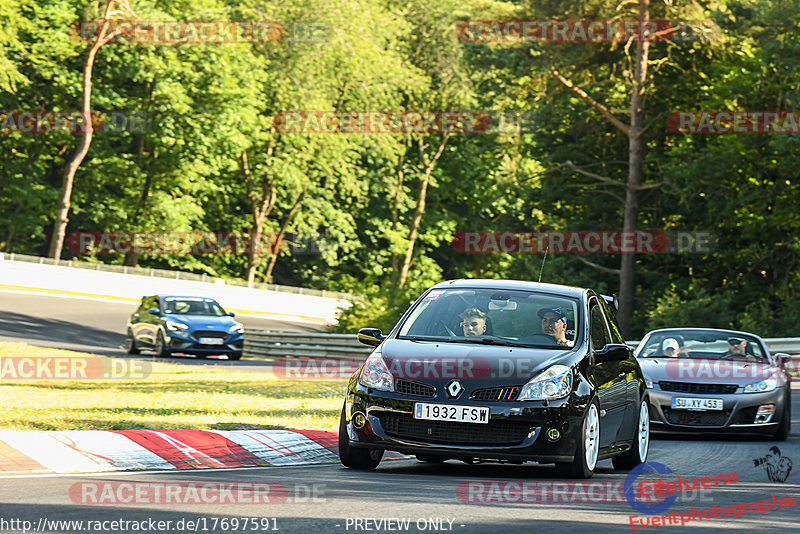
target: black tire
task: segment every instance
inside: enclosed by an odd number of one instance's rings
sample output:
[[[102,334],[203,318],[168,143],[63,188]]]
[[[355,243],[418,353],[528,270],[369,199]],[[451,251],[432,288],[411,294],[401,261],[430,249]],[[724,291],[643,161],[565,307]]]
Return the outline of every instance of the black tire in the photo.
[[[783,412],[781,416],[781,420],[779,425],[772,437],[773,440],[780,441],[785,441],[789,435],[791,423],[790,402],[790,396],[787,395],[784,406]]]
[[[599,451],[600,423],[599,411],[597,401],[593,400],[588,406],[582,422],[581,435],[576,448],[574,460],[571,462],[556,462],[556,469],[560,476],[571,478],[578,478],[587,479],[592,477],[596,468]],[[587,461],[587,446],[592,446],[594,459],[591,466]],[[587,431],[591,432],[594,436],[592,440],[587,440]]]
[[[613,458],[612,462],[615,469],[626,470],[632,469],[638,465],[646,462],[649,450],[650,432],[649,423],[650,419],[649,408],[649,399],[645,396],[640,402],[637,418],[637,422],[632,439],[631,448],[627,451]]]
[[[134,339],[131,329],[130,328],[127,330],[125,344],[124,348],[128,354],[137,355],[141,352],[136,345],[135,337]]]
[[[447,459],[446,457],[433,454],[426,454],[416,454],[416,459],[422,462],[429,463],[442,463]]]
[[[154,346],[154,351],[157,357],[169,357],[171,354],[168,348],[162,332],[159,330],[157,335],[156,342]]]
[[[242,352],[236,352],[228,355],[228,359],[231,360],[240,360],[242,356]]]
[[[371,470],[376,468],[382,459],[383,454],[383,450],[376,450],[350,447],[347,431],[347,423],[345,417],[345,408],[343,407],[340,421],[338,445],[340,461],[345,467],[362,470]]]

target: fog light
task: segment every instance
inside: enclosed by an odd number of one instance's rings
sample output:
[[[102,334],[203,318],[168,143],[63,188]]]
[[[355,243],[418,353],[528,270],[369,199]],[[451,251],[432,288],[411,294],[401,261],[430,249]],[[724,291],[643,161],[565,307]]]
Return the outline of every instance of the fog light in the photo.
[[[771,419],[774,412],[774,404],[767,404],[759,406],[754,422],[755,424],[768,423]]]
[[[551,428],[546,431],[546,436],[549,441],[554,442],[560,439],[561,435],[560,431],[555,428]]]
[[[366,419],[365,415],[359,412],[358,412],[353,415],[353,419],[352,419],[354,427],[358,429],[359,429],[363,428],[366,423]]]

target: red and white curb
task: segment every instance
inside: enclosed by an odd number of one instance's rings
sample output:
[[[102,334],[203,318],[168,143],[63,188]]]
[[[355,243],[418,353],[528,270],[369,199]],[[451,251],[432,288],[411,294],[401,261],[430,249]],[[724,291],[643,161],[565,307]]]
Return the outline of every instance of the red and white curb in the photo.
[[[0,431],[0,474],[21,473],[80,473],[137,470],[159,470],[300,465],[338,462],[338,436],[335,432],[299,430],[295,431],[273,430],[224,431],[204,430],[122,430],[118,431]]]

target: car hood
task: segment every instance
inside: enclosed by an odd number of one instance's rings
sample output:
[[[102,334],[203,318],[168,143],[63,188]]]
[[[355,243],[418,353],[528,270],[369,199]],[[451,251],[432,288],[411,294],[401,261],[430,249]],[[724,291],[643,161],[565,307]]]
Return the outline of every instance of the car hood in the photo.
[[[642,358],[638,360],[645,378],[655,382],[667,381],[715,384],[726,384],[744,386],[775,375],[778,369],[768,364],[731,360],[709,359],[675,358]]]
[[[237,322],[231,316],[212,316],[181,314],[165,314],[162,319],[183,323],[193,329],[206,330],[227,330]]]
[[[559,364],[570,366],[572,361],[579,357],[574,349],[560,350],[458,343],[401,340],[397,339],[386,339],[380,349],[383,359],[394,378],[421,381],[433,384],[448,382],[453,379],[470,380],[486,380],[495,385],[522,385],[552,365]]]

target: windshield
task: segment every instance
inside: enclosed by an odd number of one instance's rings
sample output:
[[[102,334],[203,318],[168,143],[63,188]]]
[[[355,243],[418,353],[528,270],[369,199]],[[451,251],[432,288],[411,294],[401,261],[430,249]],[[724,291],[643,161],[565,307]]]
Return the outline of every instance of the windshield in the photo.
[[[752,335],[737,333],[731,333],[703,330],[672,330],[665,332],[658,332],[651,335],[637,348],[636,356],[642,358],[720,358],[750,361],[766,361],[766,354],[758,340]]]
[[[217,316],[223,316],[227,314],[218,303],[212,299],[202,298],[190,298],[182,297],[178,298],[168,297],[163,300],[165,313],[171,314],[194,315]]]
[[[545,293],[515,290],[477,289],[438,289],[430,292],[417,305],[401,327],[397,338],[460,343],[476,343],[561,349],[574,346],[580,336],[578,310],[578,300]]]

